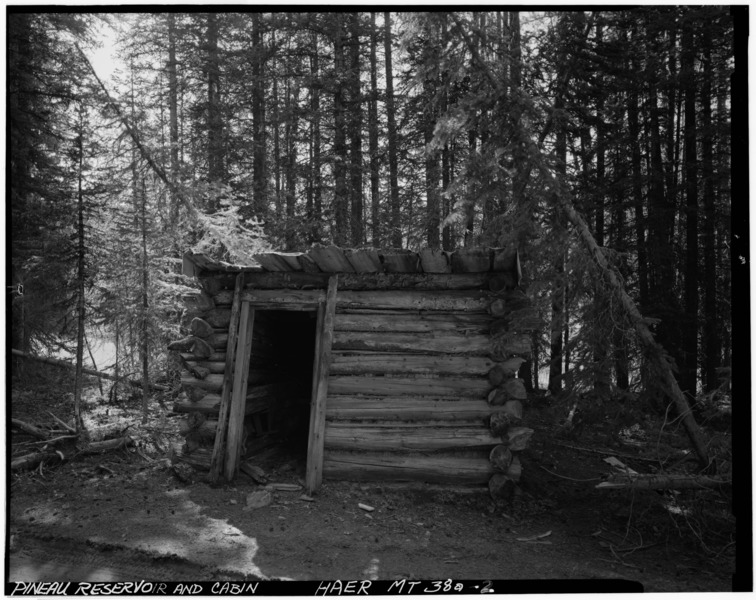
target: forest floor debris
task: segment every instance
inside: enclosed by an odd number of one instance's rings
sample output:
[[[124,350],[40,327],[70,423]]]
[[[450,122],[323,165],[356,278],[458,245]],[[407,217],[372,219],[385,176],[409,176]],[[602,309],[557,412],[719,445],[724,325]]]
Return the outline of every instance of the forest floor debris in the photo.
[[[734,523],[728,499],[716,490],[594,490],[595,478],[606,478],[612,470],[602,459],[614,450],[623,463],[645,474],[651,470],[650,449],[614,442],[607,423],[585,430],[578,440],[557,438],[558,407],[530,410],[531,425],[537,432],[526,454],[520,492],[508,506],[495,505],[484,489],[474,492],[433,486],[411,489],[389,485],[326,481],[314,497],[300,494],[304,465],[288,459],[256,465],[273,483],[266,486],[243,474],[233,484],[212,487],[202,481],[202,472],[182,480],[164,451],[181,442],[176,421],[156,406],[143,426],[140,399],[119,406],[105,404],[91,391],[84,410],[89,425],[117,424],[128,427],[135,444],[100,455],[81,455],[58,465],[12,474],[10,489],[10,578],[26,580],[51,576],[95,581],[133,579],[179,580],[264,579],[322,580],[371,578],[474,579],[624,579],[641,582],[647,592],[730,591],[735,552]],[[44,391],[13,390],[13,416],[36,426],[50,422],[49,410],[63,419],[70,418],[69,397],[60,394],[53,403]],[[248,497],[267,494],[269,501],[250,511]],[[668,435],[666,452],[674,453],[677,439]],[[18,443],[23,434],[14,430],[11,442]]]

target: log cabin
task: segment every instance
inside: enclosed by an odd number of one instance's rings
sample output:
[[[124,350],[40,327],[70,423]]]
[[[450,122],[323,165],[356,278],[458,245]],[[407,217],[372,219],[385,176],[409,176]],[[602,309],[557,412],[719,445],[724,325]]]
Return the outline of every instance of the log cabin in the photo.
[[[522,268],[515,248],[466,248],[455,251],[350,249],[317,246],[304,253],[270,252],[254,256],[249,266],[233,265],[188,252],[184,257],[183,273],[197,278],[201,291],[187,298],[183,321],[187,336],[168,345],[183,361],[182,392],[173,409],[186,415],[181,427],[186,441],[177,459],[209,472],[208,479],[231,481],[246,464],[254,464],[254,454],[272,444],[285,444],[305,462],[305,483],[309,494],[317,491],[323,479],[394,482],[416,482],[460,486],[488,486],[495,499],[510,496],[522,472],[519,457],[533,431],[522,424],[525,387],[517,372],[530,353],[530,331],[539,326],[527,297],[519,287]]]

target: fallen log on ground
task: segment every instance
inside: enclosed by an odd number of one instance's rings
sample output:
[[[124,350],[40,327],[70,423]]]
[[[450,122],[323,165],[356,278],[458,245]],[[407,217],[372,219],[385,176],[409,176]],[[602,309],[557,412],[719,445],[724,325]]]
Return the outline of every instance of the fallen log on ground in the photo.
[[[134,441],[128,436],[96,442],[92,442],[77,452],[80,454],[95,454],[127,447],[133,445]]]
[[[62,462],[66,459],[62,452],[48,451],[43,451],[26,455],[13,459],[11,463],[11,470],[16,471],[36,468],[41,463],[53,462],[57,463]]]
[[[598,489],[652,489],[656,490],[667,489],[695,489],[716,488],[733,485],[731,482],[701,475],[669,474],[647,474],[625,475],[616,474],[609,477],[609,479],[595,486]]]
[[[54,434],[68,433],[64,431],[54,431],[41,429],[18,419],[12,418],[11,421],[11,425],[17,429],[43,440],[49,439]]]
[[[61,367],[71,369],[76,369],[76,365],[60,359],[31,355],[15,349],[11,349],[12,355],[26,359]],[[98,377],[118,382],[125,379],[122,377],[116,377],[108,373],[86,368],[81,369],[84,374]],[[170,391],[170,387],[160,384],[150,383],[149,387],[154,390],[163,391]],[[127,379],[126,382],[133,386],[142,386],[142,380]]]

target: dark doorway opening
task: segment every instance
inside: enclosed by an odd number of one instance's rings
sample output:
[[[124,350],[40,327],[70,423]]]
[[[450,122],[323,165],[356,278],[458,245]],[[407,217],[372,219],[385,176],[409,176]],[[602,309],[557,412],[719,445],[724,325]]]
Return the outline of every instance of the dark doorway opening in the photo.
[[[242,454],[245,460],[269,473],[276,471],[289,471],[304,478],[306,465],[316,337],[317,311],[255,310],[250,362],[250,371],[247,395],[247,415],[245,419],[245,438]]]

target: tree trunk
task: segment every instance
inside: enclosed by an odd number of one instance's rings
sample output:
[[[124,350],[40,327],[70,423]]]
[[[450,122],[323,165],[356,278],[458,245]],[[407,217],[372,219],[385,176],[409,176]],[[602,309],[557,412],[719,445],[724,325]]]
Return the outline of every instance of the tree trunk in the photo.
[[[685,152],[686,212],[686,253],[684,282],[685,296],[685,325],[683,329],[683,362],[680,377],[681,388],[693,399],[697,394],[698,353],[698,230],[698,175],[696,123],[696,86],[694,65],[697,46],[691,24],[687,24],[683,28],[681,65],[683,84],[685,91],[685,119],[684,130]]]
[[[85,327],[85,260],[86,256],[84,202],[83,186],[84,152],[83,144],[84,130],[84,121],[83,108],[80,106],[79,129],[77,139],[77,166],[78,174],[77,183],[78,187],[77,194],[77,329],[76,364],[74,403],[75,425],[77,433],[84,428],[82,417],[83,358]]]
[[[167,13],[166,17],[168,21],[168,61],[167,66],[169,83],[168,88],[170,157],[170,165],[171,179],[175,187],[170,191],[170,225],[177,225],[179,202],[176,192],[179,182],[179,144],[178,121],[178,92],[176,46],[176,18],[174,13]]]
[[[386,11],[384,15],[384,35],[386,85],[386,107],[388,131],[388,147],[390,192],[391,228],[390,243],[395,248],[402,248],[401,219],[401,207],[399,195],[398,174],[398,147],[394,95],[392,56],[392,37],[390,12]]]
[[[140,339],[141,337],[140,351],[142,367],[142,421],[146,422],[148,414],[149,388],[150,390],[149,377],[149,310],[148,291],[149,277],[148,270],[149,266],[147,248],[147,203],[146,184],[143,177],[142,182],[141,207],[141,248],[142,252],[141,263],[141,313],[140,317],[141,325]]]
[[[713,160],[712,83],[713,79],[712,68],[712,42],[710,28],[704,28],[702,45],[703,51],[703,87],[701,95],[702,109],[702,168],[704,185],[703,196],[704,213],[703,228],[703,249],[704,267],[703,271],[704,311],[706,318],[704,322],[703,343],[704,358],[703,373],[704,390],[711,393],[718,385],[717,369],[721,366],[720,348],[721,344],[717,325],[718,321],[715,231],[715,176]]]
[[[254,12],[252,16],[252,46],[251,50],[252,74],[252,88],[253,152],[253,197],[252,206],[255,216],[264,216],[267,209],[266,136],[265,111],[265,79],[264,75],[265,57],[260,13]]]
[[[334,208],[333,241],[338,246],[345,246],[349,237],[349,203],[346,167],[347,163],[346,126],[344,91],[344,81],[346,64],[343,39],[343,14],[339,13],[334,15],[334,29],[333,33],[334,53],[334,75],[335,81],[333,105],[335,130],[333,147],[334,157],[334,178],[335,182],[334,197]]]
[[[615,188],[612,211],[612,222],[613,240],[610,239],[610,244],[613,249],[620,253],[618,260],[618,268],[624,277],[629,271],[625,257],[627,252],[625,216],[626,207],[624,203],[623,192]],[[623,327],[614,325],[611,337],[612,345],[612,356],[614,367],[616,385],[619,390],[627,390],[629,386],[629,361],[627,345],[628,344]],[[617,146],[614,159],[620,178],[627,178],[628,172],[622,149]]]
[[[281,170],[280,109],[279,78],[272,77],[273,82],[272,89],[272,102],[273,112],[271,125],[273,130],[273,161],[274,197],[274,214],[279,224],[283,222],[282,199]],[[277,62],[274,54],[269,72],[274,73],[277,71]],[[276,47],[276,40],[275,33],[272,33],[271,46]]]
[[[353,247],[359,247],[363,245],[364,237],[363,210],[362,135],[362,98],[360,80],[360,20],[359,13],[355,12],[349,14],[350,32],[349,103],[350,121],[349,125],[350,135],[350,167],[351,183],[350,187],[351,203],[351,242]]]
[[[646,230],[644,212],[644,202],[642,180],[641,147],[637,90],[633,85],[628,96],[628,125],[630,136],[633,202],[635,222],[636,248],[638,267],[638,282],[639,290],[638,295],[641,307],[645,309],[648,305],[649,294],[648,283],[648,268]],[[631,70],[637,73],[637,65],[634,58],[631,63]]]
[[[207,124],[208,130],[208,177],[211,182],[224,182],[225,178],[224,171],[223,128],[223,121],[220,102],[220,75],[219,34],[218,13],[209,12],[207,16],[207,59],[206,63],[208,92]],[[216,200],[211,207],[211,211],[217,211],[220,207]]]
[[[311,180],[313,199],[313,210],[312,217],[314,226],[313,227],[312,241],[321,241],[322,235],[322,226],[321,222],[322,214],[321,131],[320,96],[319,52],[317,35],[313,35],[313,52],[311,64],[311,73],[315,84],[312,89],[311,107],[312,111],[312,139],[313,159],[311,165]]]
[[[565,256],[566,250],[561,250],[567,247],[566,232],[561,211],[554,209],[552,219],[552,229],[557,240],[557,255],[554,262],[554,277],[551,304],[551,329],[549,375],[548,388],[550,393],[555,396],[559,395],[562,389],[562,365],[565,298]],[[556,129],[555,152],[557,162],[556,171],[562,176],[566,176],[567,144],[566,124],[561,118]],[[557,97],[554,107],[555,111],[563,111],[564,103],[561,94]]]
[[[285,135],[286,156],[285,169],[285,209],[286,213],[285,228],[286,232],[285,243],[287,251],[291,251],[295,248],[297,241],[297,234],[294,221],[296,200],[296,162],[297,158],[296,135],[298,124],[298,108],[297,104],[298,86],[289,79],[286,79],[285,104],[287,115],[284,129]],[[294,90],[291,89],[294,84]]]
[[[680,332],[678,323],[680,310],[674,283],[675,267],[674,263],[675,255],[671,237],[675,218],[673,199],[669,194],[670,190],[665,191],[661,141],[660,110],[658,103],[659,67],[656,59],[652,57],[647,67],[647,76],[649,80],[648,110],[649,114],[648,122],[650,146],[650,181],[648,201],[648,214],[649,232],[648,236],[649,284],[649,304],[646,315],[660,319],[654,333],[660,343],[680,365]],[[654,41],[648,41],[653,47]]]
[[[426,73],[423,82],[424,101],[423,106],[423,124],[425,147],[425,176],[427,221],[427,244],[432,249],[440,249],[439,229],[440,225],[440,202],[438,157],[434,151],[430,151],[429,147],[433,138],[436,119],[435,100],[436,89],[437,85],[433,74]],[[437,38],[429,24],[426,29],[426,39],[423,51],[426,65],[430,64],[436,49],[434,45]]]
[[[597,73],[596,110],[596,141],[595,145],[596,157],[596,188],[594,196],[595,224],[595,233],[596,243],[603,248],[605,244],[605,191],[607,187],[606,176],[606,127],[604,111],[604,93],[601,76]],[[603,322],[606,326],[599,325],[594,342],[594,359],[596,368],[594,383],[594,390],[596,397],[602,401],[608,400],[610,393],[609,347],[611,338],[607,333],[606,323],[611,322],[611,307],[601,282],[597,282],[594,291],[594,308],[597,324]],[[596,26],[596,43],[600,45],[603,41],[603,27],[599,15]]]
[[[470,247],[474,245],[475,202],[475,198],[477,194],[476,185],[474,181],[470,181],[471,192],[470,196],[465,201],[465,216],[464,247]],[[468,154],[469,158],[468,161],[472,160],[477,151],[477,132],[474,125],[468,132],[468,141],[469,147]]]
[[[378,119],[377,46],[376,13],[371,11],[370,50],[370,73],[371,89],[369,107],[369,143],[370,165],[371,213],[371,240],[373,248],[379,248],[381,243],[380,227],[379,172],[380,161],[378,154]]]

